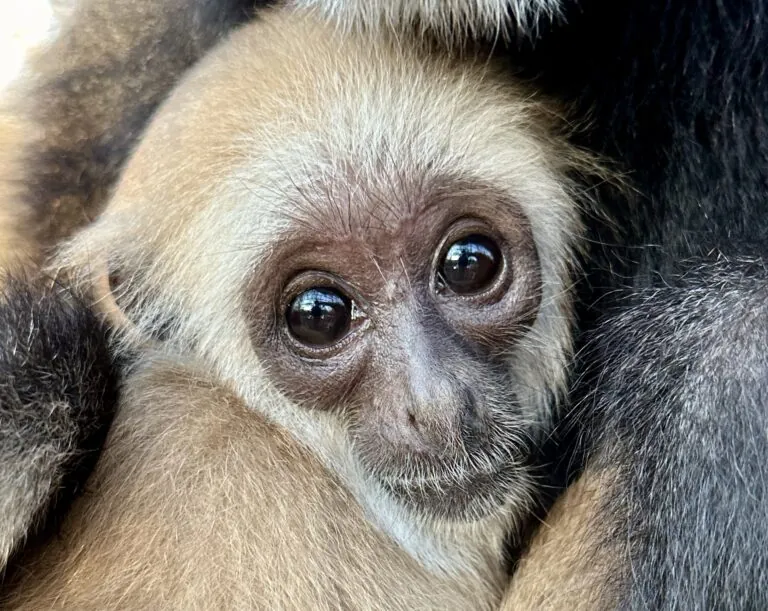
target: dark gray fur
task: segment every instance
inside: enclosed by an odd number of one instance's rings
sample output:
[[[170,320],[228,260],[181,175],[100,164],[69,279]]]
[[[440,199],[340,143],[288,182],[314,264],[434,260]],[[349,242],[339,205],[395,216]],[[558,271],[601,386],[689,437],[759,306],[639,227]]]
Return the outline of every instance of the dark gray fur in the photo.
[[[618,471],[619,476],[605,509],[605,521],[595,527],[601,537],[627,553],[611,575],[623,609],[768,609],[768,380],[768,273],[760,260],[722,260],[712,263],[693,260],[668,277],[669,284],[636,292],[628,303],[601,323],[585,359],[593,377],[586,397],[574,414],[579,429],[589,435],[584,441],[592,467]]]
[[[0,575],[12,554],[31,537],[42,534],[57,522],[81,488],[97,457],[107,431],[116,399],[117,375],[109,353],[106,329],[82,299],[68,289],[45,282],[11,278],[0,293],[0,467]]]
[[[589,117],[590,127],[576,136],[580,144],[616,159],[640,192],[637,202],[605,196],[601,204],[617,222],[618,229],[595,218],[588,221],[592,246],[586,265],[589,281],[582,284],[580,313],[582,377],[573,394],[578,406],[571,423],[588,468],[617,467],[621,475],[608,508],[614,530],[601,532],[627,554],[615,558],[613,584],[624,609],[760,609],[768,607],[768,492],[768,276],[763,265],[768,255],[768,4],[763,0],[564,0],[565,20],[543,25],[534,43],[523,40],[503,52],[526,69],[546,91],[570,102],[578,117]]]

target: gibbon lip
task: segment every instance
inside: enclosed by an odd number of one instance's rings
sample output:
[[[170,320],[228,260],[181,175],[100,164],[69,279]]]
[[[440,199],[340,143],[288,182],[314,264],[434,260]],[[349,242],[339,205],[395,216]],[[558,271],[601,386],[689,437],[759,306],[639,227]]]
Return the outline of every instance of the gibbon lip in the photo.
[[[439,514],[444,517],[458,519],[481,518],[507,502],[511,492],[520,481],[519,468],[510,458],[486,468],[467,470],[459,474],[454,473],[450,476],[422,476],[404,477],[388,476],[381,479],[383,485],[395,498],[408,505],[419,507],[431,513]]]

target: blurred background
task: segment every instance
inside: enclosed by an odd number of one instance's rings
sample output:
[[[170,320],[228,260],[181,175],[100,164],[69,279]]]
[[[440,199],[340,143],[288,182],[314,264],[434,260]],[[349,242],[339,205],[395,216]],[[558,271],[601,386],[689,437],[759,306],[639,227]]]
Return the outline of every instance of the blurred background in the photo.
[[[46,40],[47,37],[55,33],[55,15],[59,15],[59,11],[64,11],[73,0],[0,0],[0,89],[6,87],[20,71],[26,50]]]

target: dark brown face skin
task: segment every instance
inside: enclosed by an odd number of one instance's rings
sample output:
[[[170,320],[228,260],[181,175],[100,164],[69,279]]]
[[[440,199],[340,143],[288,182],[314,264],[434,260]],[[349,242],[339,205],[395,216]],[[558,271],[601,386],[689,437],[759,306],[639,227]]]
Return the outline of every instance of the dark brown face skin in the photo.
[[[516,401],[515,346],[535,321],[541,297],[540,267],[531,229],[520,205],[487,185],[448,180],[384,195],[371,188],[358,190],[352,195],[317,188],[302,192],[301,200],[290,206],[292,230],[276,240],[268,260],[261,263],[249,288],[249,318],[252,322],[254,344],[274,383],[292,400],[311,409],[338,410],[351,425],[351,438],[362,462],[391,493],[406,504],[436,516],[465,520],[481,517],[508,499],[515,486],[522,484],[525,457],[535,428]]]

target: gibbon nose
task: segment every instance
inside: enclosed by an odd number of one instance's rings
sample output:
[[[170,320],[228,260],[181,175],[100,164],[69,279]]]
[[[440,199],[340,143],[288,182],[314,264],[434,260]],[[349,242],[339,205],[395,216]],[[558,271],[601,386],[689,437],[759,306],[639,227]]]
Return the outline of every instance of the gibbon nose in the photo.
[[[482,378],[475,375],[472,358],[456,340],[450,329],[438,327],[433,319],[428,326],[422,321],[406,314],[398,317],[400,328],[397,335],[408,340],[401,345],[398,373],[390,378],[397,404],[386,416],[392,444],[408,451],[436,456],[456,454],[465,444],[466,433],[481,425],[478,407],[482,387],[472,388],[464,379]]]
[[[437,375],[413,376],[410,381],[409,398],[399,416],[402,442],[412,451],[433,454],[443,454],[455,452],[464,441],[466,430],[474,429],[478,421],[477,402],[473,393],[462,383],[444,376]]]

